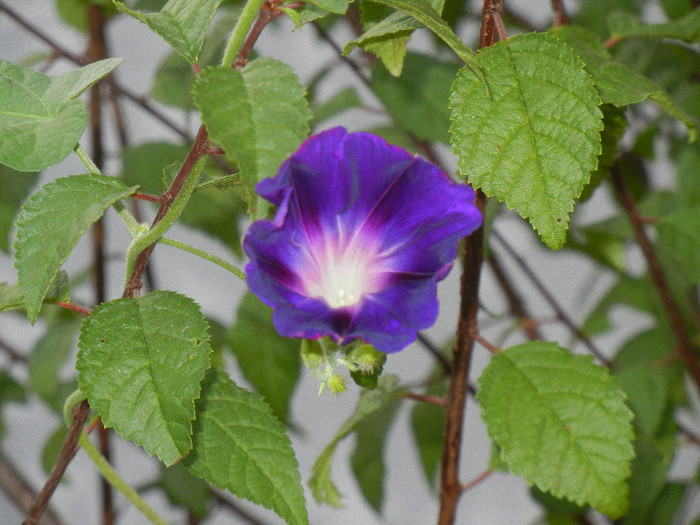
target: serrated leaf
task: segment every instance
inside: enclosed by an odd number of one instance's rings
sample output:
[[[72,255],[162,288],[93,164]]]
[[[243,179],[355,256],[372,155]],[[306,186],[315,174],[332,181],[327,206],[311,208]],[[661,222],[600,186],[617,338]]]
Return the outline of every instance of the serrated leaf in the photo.
[[[584,61],[586,70],[591,76],[603,102],[612,104],[619,107],[638,103],[648,99],[656,104],[671,116],[683,122],[689,132],[689,136],[691,143],[695,138],[697,125],[693,118],[674,103],[666,92],[656,83],[635,71],[626,65],[613,59],[610,53],[594,34],[581,27],[567,26],[556,29],[553,33],[558,38],[572,47],[580,58]]]
[[[251,293],[247,293],[240,304],[236,317],[236,322],[227,335],[227,339],[245,377],[265,399],[281,422],[287,422],[290,400],[299,377],[300,365],[299,344],[297,340],[282,337],[278,335],[272,323],[272,310]]]
[[[274,417],[269,407],[260,396],[236,386],[222,370],[210,369],[202,385],[202,397],[197,403],[197,418],[194,424],[193,449],[185,461],[191,472],[219,488],[227,490],[239,497],[244,498],[273,510],[291,525],[307,524],[308,520],[298,467],[290,442],[280,422]]]
[[[169,0],[159,12],[151,13],[143,13],[130,9],[121,2],[114,1],[118,9],[144,23],[163,39],[177,52],[192,64],[196,63],[211,22],[222,0],[199,0],[195,2],[188,0]]]
[[[612,39],[618,40],[631,37],[645,37],[674,38],[689,43],[695,43],[700,42],[700,11],[692,9],[688,14],[678,19],[663,24],[645,24],[637,17],[625,12],[615,11],[609,14],[607,20]]]
[[[26,199],[31,189],[35,184],[38,179],[38,173],[23,173],[17,172],[6,166],[0,164],[0,187],[2,190],[0,193],[0,250],[8,252],[10,245],[10,233],[14,224],[15,218],[19,210],[21,205]]]
[[[490,91],[490,96],[470,68],[461,68],[454,83],[450,105],[452,112],[452,148],[457,157],[460,172],[472,185],[482,189],[486,195],[495,197],[530,221],[546,245],[553,249],[561,248],[565,241],[570,212],[597,165],[597,157],[601,150],[599,133],[602,128],[602,115],[599,109],[600,100],[581,62],[569,47],[547,34],[531,33],[512,37],[480,51],[478,59]]]
[[[381,66],[374,66],[372,74],[372,84],[375,94],[382,102],[397,124],[416,137],[422,140],[442,142],[448,144],[450,139],[448,131],[450,114],[449,106],[450,88],[457,72],[457,68],[455,64],[441,62],[430,56],[413,54],[408,54],[404,64],[404,74],[399,78],[394,78]]]
[[[633,456],[632,412],[624,405],[624,394],[606,369],[594,364],[592,356],[574,356],[554,343],[532,342],[513,347],[495,356],[481,375],[477,397],[489,435],[501,448],[503,458],[513,473],[520,475],[528,482],[558,497],[564,497],[580,505],[589,505],[614,519],[623,515],[627,509],[628,486],[626,481],[630,474],[630,462]]]
[[[78,345],[79,351],[76,365],[80,389],[84,392],[92,408],[96,409],[106,427],[113,427],[125,440],[132,439],[150,454],[155,454],[168,466],[183,458],[192,447],[192,421],[195,417],[194,402],[199,396],[201,379],[209,365],[210,348],[208,342],[207,324],[196,303],[187,297],[170,291],[156,291],[137,299],[129,298],[118,299],[97,306],[83,323]]]
[[[123,59],[106,59],[86,66],[58,77],[53,77],[0,59],[0,162],[18,171],[38,171],[61,161],[70,153],[82,134],[87,124],[87,114],[84,104],[75,98],[117,66]]]
[[[677,265],[683,269],[693,284],[700,284],[700,206],[691,208],[680,209],[665,217],[659,226],[659,236],[663,243],[663,247]]]
[[[252,196],[258,180],[275,175],[283,161],[294,152],[309,133],[308,121],[312,118],[305,98],[305,90],[290,67],[274,59],[263,58],[252,61],[241,71],[221,67],[204,69],[197,79],[193,92],[195,103],[202,113],[202,118],[212,139],[218,142],[232,159],[239,165],[241,175],[248,185]],[[256,218],[263,216],[266,208],[263,202],[257,207]],[[251,201],[250,210],[255,209],[255,201]]]
[[[382,405],[377,411],[369,414],[360,421],[355,429],[356,439],[355,447],[351,456],[351,466],[365,499],[378,513],[381,509],[383,498],[384,462],[383,455],[387,439],[387,435],[395,418],[400,404],[398,399],[394,399]]]
[[[396,398],[395,388],[398,381],[397,376],[383,375],[379,380],[377,389],[364,389],[361,393],[355,410],[337,432],[332,440],[321,453],[312,467],[312,475],[308,482],[316,500],[336,507],[340,506],[340,494],[330,478],[332,458],[338,443],[356,429],[358,424],[366,417],[380,409],[384,405]]]
[[[18,271],[18,281],[24,297],[29,320],[33,323],[37,318],[42,301],[61,266],[81,237],[93,222],[100,218],[106,209],[115,202],[135,192],[135,187],[127,187],[120,180],[100,175],[76,175],[58,179],[44,186],[28,200],[18,218],[16,240],[13,247],[15,252],[15,266]]]
[[[19,284],[10,285],[3,281],[0,285],[0,312],[8,310],[18,310],[26,308]],[[44,302],[53,303],[60,301],[67,301],[69,288],[68,279],[67,274],[61,270],[51,284],[44,298]]]

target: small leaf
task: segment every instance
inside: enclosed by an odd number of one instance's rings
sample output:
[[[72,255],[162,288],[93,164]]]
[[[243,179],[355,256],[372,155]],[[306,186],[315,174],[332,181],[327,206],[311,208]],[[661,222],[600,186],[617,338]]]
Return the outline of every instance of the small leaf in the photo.
[[[240,304],[236,317],[236,322],[228,334],[228,341],[245,377],[265,399],[281,422],[287,422],[290,400],[299,377],[300,367],[299,340],[282,337],[278,335],[272,323],[272,310],[251,293],[247,293]]]
[[[272,414],[269,407],[259,395],[247,391],[235,385],[222,370],[210,369],[202,385],[202,397],[197,403],[197,418],[194,425],[193,450],[185,461],[191,472],[221,489],[228,490],[235,495],[271,509],[292,525],[308,524],[305,502],[296,460],[289,440],[281,424]]]
[[[21,205],[26,199],[31,189],[36,183],[38,179],[38,173],[23,173],[17,172],[6,166],[0,164],[0,187],[2,190],[0,193],[0,250],[8,252],[10,245],[10,233],[14,224],[15,219]]]
[[[9,285],[3,281],[0,285],[0,311],[25,309],[25,303],[20,288],[19,284]],[[54,303],[60,301],[69,301],[68,297],[69,287],[67,274],[61,270],[51,284],[45,296],[43,301],[49,303]]]
[[[58,77],[53,77],[0,59],[0,162],[18,171],[38,171],[61,161],[71,152],[87,125],[87,114],[84,104],[75,98],[118,65],[122,59],[106,59],[86,66]]]
[[[332,13],[344,15],[347,10],[350,0],[311,0],[307,3],[314,5],[319,8],[323,10]]]
[[[93,222],[100,218],[106,209],[115,202],[135,192],[135,187],[129,188],[117,179],[99,175],[76,175],[58,179],[44,186],[25,204],[17,222],[16,240],[14,244],[15,256],[15,266],[18,271],[18,280],[26,302],[27,315],[32,323],[36,320],[43,300],[59,269],[81,237]]]
[[[558,497],[564,497],[580,505],[590,505],[615,520],[627,511],[628,487],[626,481],[630,474],[630,462],[633,456],[632,412],[624,405],[624,394],[606,369],[594,364],[591,356],[575,356],[553,343],[533,342],[513,347],[495,356],[482,374],[477,398],[490,436],[501,448],[502,456],[513,473],[523,476],[526,481]]]
[[[383,498],[384,464],[383,455],[387,440],[387,436],[399,408],[399,399],[393,399],[375,412],[369,414],[359,422],[355,430],[356,438],[355,447],[351,456],[351,465],[363,495],[367,501],[378,513],[381,509]]]
[[[199,0],[195,2],[188,0],[169,0],[159,12],[153,13],[143,13],[130,9],[121,2],[114,1],[118,9],[144,23],[167,42],[172,48],[192,64],[196,63],[211,22],[222,0]]]
[[[407,131],[422,140],[442,142],[448,145],[450,136],[448,132],[450,113],[449,106],[450,88],[457,72],[457,65],[448,63],[443,63],[427,55],[407,54],[404,66],[404,74],[399,78],[394,78],[383,67],[375,66],[372,73],[372,85],[376,96],[380,99],[395,121]]]
[[[340,506],[340,494],[330,478],[332,458],[338,443],[356,429],[359,423],[367,416],[378,410],[387,403],[395,399],[396,395],[395,389],[398,379],[394,376],[383,375],[379,380],[377,389],[363,389],[354,412],[344,423],[317,459],[312,468],[312,475],[309,481],[309,485],[312,490],[316,500],[336,507]]]
[[[98,305],[83,323],[78,345],[79,349],[77,364],[79,385],[91,405],[100,415],[106,427],[113,427],[125,440],[132,439],[150,454],[155,454],[167,465],[171,465],[183,457],[191,448],[192,421],[195,417],[194,402],[199,396],[201,379],[209,365],[209,352],[207,324],[197,305],[188,297],[169,291],[155,291],[138,299],[122,298]]]
[[[354,88],[349,87],[340,91],[325,102],[315,104],[312,108],[313,120],[310,124],[312,128],[316,128],[320,123],[329,118],[333,117],[342,112],[349,109],[361,107],[362,102]]]
[[[599,133],[602,128],[602,115],[598,107],[600,101],[582,64],[569,47],[547,34],[532,33],[513,37],[481,50],[478,58],[491,94],[485,91],[481,82],[471,69],[462,67],[454,83],[451,101],[453,151],[458,157],[459,170],[469,183],[501,201],[529,220],[547,246],[553,249],[561,248],[565,241],[570,212],[597,163],[597,157],[601,150]]]
[[[663,243],[663,247],[677,265],[683,269],[694,285],[700,283],[700,206],[691,208],[680,209],[665,217],[659,227],[659,236]]]
[[[241,174],[253,195],[255,184],[264,178],[274,176],[284,160],[296,150],[309,133],[308,121],[311,117],[305,97],[305,90],[290,67],[274,59],[264,58],[252,61],[241,71],[221,67],[204,69],[195,82],[194,93],[195,103],[202,113],[202,118],[211,137],[220,144],[227,153],[239,166]],[[262,202],[257,210],[256,219],[264,215],[265,206]],[[256,206],[251,202],[251,211]]]
[[[612,38],[618,40],[631,37],[645,37],[674,38],[689,43],[700,43],[700,11],[692,9],[688,14],[681,18],[660,24],[645,24],[638,18],[628,13],[615,11],[608,15],[607,21]]]
[[[444,447],[445,412],[443,407],[430,403],[416,403],[411,412],[411,425],[419,453],[424,473],[429,484],[435,489],[437,476]],[[430,384],[425,394],[439,396],[446,394],[446,386],[444,382]]]

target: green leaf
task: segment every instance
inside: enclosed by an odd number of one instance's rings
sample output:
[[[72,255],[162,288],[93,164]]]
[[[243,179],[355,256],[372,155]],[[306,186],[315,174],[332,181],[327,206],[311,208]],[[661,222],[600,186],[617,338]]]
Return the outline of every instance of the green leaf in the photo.
[[[592,356],[574,356],[554,343],[532,342],[513,347],[495,356],[482,374],[477,398],[490,436],[502,450],[502,456],[513,473],[523,476],[526,481],[558,497],[564,497],[580,505],[589,505],[614,519],[625,514],[628,504],[628,489],[626,481],[630,474],[630,462],[633,456],[632,412],[624,405],[624,394],[606,369],[594,364]]]
[[[416,20],[429,29],[446,43],[478,78],[483,82],[483,76],[478,61],[472,52],[455,34],[446,22],[444,21],[427,0],[370,0],[376,3],[398,10],[409,15]]]
[[[532,33],[516,36],[480,51],[478,59],[490,91],[489,95],[476,75],[468,68],[461,69],[454,83],[450,106],[452,110],[452,142],[461,174],[474,186],[482,189],[486,195],[495,197],[530,221],[546,245],[553,249],[561,248],[565,241],[570,212],[597,165],[597,156],[601,152],[599,132],[602,128],[602,115],[598,107],[600,100],[582,64],[569,47],[547,34]]]
[[[572,47],[580,58],[584,61],[586,70],[591,76],[603,102],[612,104],[619,107],[638,103],[648,99],[656,104],[671,116],[681,121],[688,128],[690,141],[695,141],[697,125],[693,118],[674,103],[666,92],[656,83],[635,71],[626,65],[613,59],[610,53],[594,34],[580,27],[566,26],[552,32],[555,36]]]
[[[687,275],[694,285],[700,283],[700,206],[680,209],[665,217],[659,226],[659,236],[663,243],[664,248],[673,260]]]
[[[0,370],[0,410],[6,401],[25,402],[26,396],[24,387],[3,370]],[[0,439],[4,436],[4,423],[0,414]]]
[[[307,3],[314,5],[319,8],[323,10],[331,13],[340,14],[345,14],[349,6],[350,0],[311,0]]]
[[[419,453],[424,473],[429,484],[434,488],[436,487],[437,475],[444,447],[445,412],[443,407],[429,403],[416,403],[411,412],[411,425]],[[445,382],[438,382],[430,385],[426,392],[427,395],[443,396],[447,390]]]
[[[358,423],[355,430],[356,438],[355,447],[351,456],[351,465],[355,476],[365,499],[378,513],[381,509],[383,498],[384,464],[383,455],[387,440],[387,435],[396,416],[400,403],[398,399],[394,399],[383,405],[375,412],[369,414]]]
[[[312,468],[312,475],[308,482],[316,500],[336,507],[340,506],[340,494],[330,478],[332,460],[337,444],[355,430],[364,418],[380,409],[381,407],[395,399],[396,395],[395,389],[398,379],[394,376],[385,375],[380,377],[378,387],[374,389],[364,389],[361,393],[355,411],[344,423],[317,459]]]
[[[10,285],[3,281],[0,285],[0,311],[25,309],[25,302],[19,284]],[[61,270],[51,284],[43,300],[44,302],[53,303],[60,301],[69,301],[68,297],[69,287],[67,274]]]
[[[408,54],[404,64],[404,74],[399,78],[395,78],[384,68],[378,65],[373,68],[372,77],[373,90],[397,124],[419,139],[440,142],[448,144],[450,138],[448,133],[450,113],[449,107],[450,89],[457,72],[457,65],[441,62],[432,57],[424,55]]]
[[[313,115],[313,119],[310,125],[312,129],[317,127],[320,123],[329,118],[333,117],[346,110],[363,106],[362,102],[354,88],[349,87],[340,91],[323,103],[318,103],[313,105],[311,111]]]
[[[193,450],[185,461],[191,472],[219,488],[228,490],[235,495],[271,509],[292,525],[308,523],[304,497],[296,460],[289,440],[281,424],[261,397],[236,386],[222,370],[210,369],[202,385],[202,397],[197,403],[197,418],[194,425]]]
[[[125,439],[132,439],[150,454],[155,454],[168,466],[183,458],[192,447],[192,421],[195,417],[194,402],[199,396],[201,379],[209,365],[209,352],[207,324],[196,303],[187,297],[170,291],[155,291],[138,299],[128,298],[119,299],[98,305],[83,323],[78,345],[79,349],[77,364],[79,385],[91,405],[100,415],[105,426],[112,427]]]
[[[278,335],[272,323],[272,310],[251,293],[247,293],[240,304],[236,317],[236,322],[227,335],[228,341],[245,377],[265,399],[271,407],[274,414],[284,423],[288,418],[290,400],[299,377],[300,367],[299,340],[282,337]]]
[[[6,166],[0,164],[0,187],[2,190],[0,193],[0,250],[8,252],[10,245],[10,234],[17,214],[21,205],[38,179],[39,173],[23,173],[17,172]]]
[[[76,175],[58,179],[44,186],[28,200],[18,218],[16,240],[13,247],[15,252],[15,266],[18,271],[18,281],[24,297],[28,317],[32,323],[36,320],[43,300],[59,269],[81,237],[93,222],[100,218],[106,209],[115,202],[135,192],[135,187],[127,187],[120,180],[100,175]]]
[[[195,103],[202,113],[202,118],[212,139],[218,142],[237,165],[253,196],[255,184],[264,178],[274,176],[284,160],[296,150],[309,133],[308,121],[311,117],[305,97],[305,90],[290,67],[269,57],[252,61],[241,71],[221,67],[204,69],[197,79],[193,92]],[[265,216],[266,205],[262,202],[257,206],[256,218]],[[255,209],[254,199],[248,210]]]
[[[700,144],[686,144],[678,156],[677,175],[677,197],[681,202],[680,207],[686,208],[695,207],[700,207],[700,177],[697,176],[697,166],[700,166]]]
[[[169,0],[159,12],[151,13],[143,13],[129,9],[126,5],[115,0],[115,4],[119,10],[139,20],[144,23],[167,42],[172,48],[192,64],[196,63],[211,22],[222,0],[199,0],[195,2],[188,0]]]
[[[638,18],[628,13],[615,11],[608,15],[607,21],[612,38],[616,40],[632,37],[645,37],[674,38],[689,43],[700,43],[700,11],[694,9],[681,18],[663,24],[645,24]]]
[[[67,437],[68,429],[62,421],[57,428],[52,432],[46,440],[42,449],[41,456],[41,465],[44,472],[48,475],[53,468]],[[68,480],[65,476],[63,479]]]
[[[87,125],[87,114],[84,104],[75,98],[116,67],[123,59],[106,59],[86,66],[58,77],[53,77],[0,59],[0,162],[18,171],[38,171],[61,161],[71,152]]]
[[[201,519],[207,516],[209,511],[208,506],[211,494],[210,488],[206,482],[192,475],[186,466],[181,463],[177,463],[167,468],[161,465],[160,470],[160,477],[154,485],[163,489],[172,504],[184,507],[195,517]]]

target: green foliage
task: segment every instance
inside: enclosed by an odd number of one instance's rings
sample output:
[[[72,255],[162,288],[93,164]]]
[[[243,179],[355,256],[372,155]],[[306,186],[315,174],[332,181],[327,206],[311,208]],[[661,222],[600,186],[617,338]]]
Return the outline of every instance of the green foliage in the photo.
[[[202,113],[202,118],[211,137],[218,142],[239,167],[242,176],[253,195],[255,186],[259,180],[274,175],[285,158],[294,151],[309,133],[308,121],[311,117],[305,98],[305,92],[291,68],[273,59],[259,59],[251,62],[241,71],[224,67],[204,69],[198,77],[194,89],[195,103]],[[255,217],[262,217],[266,208],[262,201],[255,209],[255,202],[252,198],[248,210],[256,209]]]
[[[118,180],[109,177],[94,175],[77,175],[58,179],[42,187],[25,205],[17,220],[16,240],[13,247],[15,252],[15,265],[28,316],[32,323],[36,320],[43,300],[62,265],[80,238],[94,221],[100,218],[106,209],[115,202],[133,193],[135,188],[126,186]]]
[[[312,468],[312,475],[308,482],[316,500],[337,507],[341,505],[340,501],[341,495],[332,481],[330,476],[333,455],[339,442],[358,429],[359,424],[368,416],[395,400],[396,396],[395,388],[397,383],[397,377],[385,375],[381,376],[377,389],[363,390],[358,401],[355,411],[344,423],[317,459]]]
[[[661,225],[659,233],[664,239],[664,245],[676,264],[685,271],[693,284],[700,284],[700,207],[681,209],[665,217]]]
[[[20,383],[19,383],[7,373],[4,370],[0,370],[0,409],[2,409],[4,403],[9,401],[16,402],[24,402],[26,398],[25,390]],[[4,436],[5,427],[3,418],[0,416],[0,439]]]
[[[152,486],[163,489],[168,498],[173,504],[185,507],[194,517],[202,519],[208,515],[208,505],[211,493],[209,486],[205,481],[192,475],[186,466],[181,462],[173,465],[167,468],[162,465],[160,467],[160,477]]]
[[[299,348],[299,341],[279,336],[272,325],[272,310],[251,293],[247,293],[240,304],[236,317],[236,322],[227,334],[227,340],[245,377],[265,399],[272,409],[273,413],[284,423],[288,420],[289,405],[295,387],[299,378],[300,367]]]
[[[624,403],[625,396],[607,370],[594,364],[590,356],[574,356],[554,343],[533,342],[513,347],[495,356],[480,377],[478,398],[490,437],[500,446],[502,456],[511,471],[522,476],[530,483],[558,497],[564,497],[582,505],[588,504],[613,518],[624,515],[628,507],[628,479],[633,451],[632,414]]]
[[[12,310],[18,310],[25,309],[25,302],[19,284],[10,285],[2,281],[0,284],[0,312]],[[67,273],[59,271],[50,286],[43,300],[45,302],[52,303],[68,300],[68,293],[69,289]]]
[[[4,86],[0,91],[0,163],[19,171],[38,171],[61,161],[69,154],[80,138],[87,123],[87,115],[84,104],[75,98],[114,69],[123,60],[119,59],[106,59],[86,66],[58,77],[53,77],[0,59],[0,85]]]
[[[430,403],[416,403],[411,412],[411,424],[413,433],[420,456],[421,462],[425,476],[429,484],[436,489],[437,475],[444,447],[444,435],[445,413],[443,407]],[[446,383],[440,382],[431,385],[426,391],[426,395],[446,395]]]
[[[451,101],[453,152],[457,155],[460,173],[469,183],[501,201],[529,220],[547,246],[555,250],[563,246],[569,219],[574,204],[597,165],[596,157],[600,153],[599,132],[602,128],[599,99],[581,62],[567,46],[544,34],[517,35],[481,51],[478,56],[488,90],[470,68],[461,69],[454,83]]]
[[[607,21],[612,38],[618,40],[633,37],[675,38],[688,43],[700,43],[700,12],[696,9],[692,9],[685,16],[666,23],[649,25],[644,23],[636,17],[624,12],[614,11],[609,15]]]
[[[262,505],[273,510],[291,525],[302,525],[308,523],[304,497],[296,460],[289,441],[280,422],[273,415],[269,407],[261,397],[238,387],[223,372],[212,369],[207,374],[202,386],[202,397],[197,403],[197,419],[194,425],[193,450],[184,461],[192,473],[221,489],[225,489],[240,497]]]
[[[209,365],[209,352],[207,324],[198,307],[191,299],[171,291],[156,291],[137,299],[127,298],[114,300],[98,306],[83,323],[79,340],[79,352],[76,365],[80,389],[85,393],[90,404],[100,415],[105,426],[112,427],[125,439],[132,439],[167,465],[171,465],[186,455],[192,447],[192,421],[195,415],[194,402],[199,396],[201,379]]]
[[[32,187],[36,184],[38,177],[38,173],[19,173],[4,165],[0,165],[0,187],[2,190],[0,193],[0,250],[8,252],[10,245],[10,231],[14,224],[15,218],[22,204],[28,195]]]
[[[191,63],[196,63],[212,19],[217,11],[221,0],[200,0],[193,2],[186,0],[169,0],[158,13],[143,13],[129,9],[123,2],[114,1],[119,10],[130,15],[144,23],[167,42],[174,50]]]

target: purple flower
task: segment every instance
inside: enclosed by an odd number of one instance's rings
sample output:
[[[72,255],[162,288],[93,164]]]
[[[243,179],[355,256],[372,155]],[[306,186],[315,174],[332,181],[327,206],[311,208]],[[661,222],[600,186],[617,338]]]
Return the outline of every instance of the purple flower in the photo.
[[[386,353],[400,350],[413,341],[418,331],[432,325],[438,316],[437,282],[447,275],[457,252],[458,240],[481,226],[482,216],[474,204],[474,192],[468,185],[452,183],[440,168],[369,133],[349,133],[340,126],[310,137],[282,166],[275,177],[261,181],[256,188],[260,195],[278,207],[274,219],[253,222],[242,244],[250,259],[246,269],[249,287],[260,299],[274,309],[273,320],[277,331],[285,336],[313,339],[328,336],[337,343],[346,343],[359,338]]]

